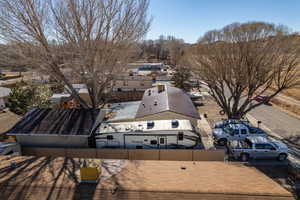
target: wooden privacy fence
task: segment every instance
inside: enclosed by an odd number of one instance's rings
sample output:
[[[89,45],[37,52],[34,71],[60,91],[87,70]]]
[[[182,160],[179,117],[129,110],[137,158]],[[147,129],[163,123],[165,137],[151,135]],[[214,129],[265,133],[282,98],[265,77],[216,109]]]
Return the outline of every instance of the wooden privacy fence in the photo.
[[[72,148],[49,148],[27,147],[22,147],[22,155],[29,156],[49,156],[60,157],[87,158],[112,159],[142,160],[163,160],[186,161],[224,161],[225,151],[221,149],[222,150],[198,150],[164,149],[165,150],[159,149],[111,149],[94,149]]]

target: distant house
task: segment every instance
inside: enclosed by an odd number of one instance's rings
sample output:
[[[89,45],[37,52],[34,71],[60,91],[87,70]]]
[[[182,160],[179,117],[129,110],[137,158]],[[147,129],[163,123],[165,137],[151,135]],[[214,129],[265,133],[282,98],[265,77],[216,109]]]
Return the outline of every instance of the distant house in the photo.
[[[8,98],[11,92],[11,89],[3,87],[0,87],[0,111],[4,109],[6,106],[4,105],[8,102]]]
[[[128,102],[112,104],[109,111],[115,114],[110,116],[108,121],[113,122],[140,121],[157,120],[171,120],[186,119],[191,121],[194,126],[196,127],[197,121],[200,117],[198,112],[191,100],[189,96],[180,89],[166,85],[160,85],[146,90],[141,101],[133,102]]]
[[[138,66],[138,75],[149,75],[154,73],[155,74],[163,74],[165,73],[166,75],[167,71],[163,63],[143,63]]]
[[[65,86],[65,89],[63,93],[57,94],[53,94],[51,98],[50,99],[51,104],[56,105],[58,106],[56,107],[69,108],[78,107],[79,103],[75,101],[71,94],[69,93],[71,92],[68,86]],[[80,97],[86,102],[91,105],[92,104],[86,84],[72,84],[73,88],[77,91]]]
[[[45,147],[89,147],[89,138],[91,135],[93,130],[97,124],[101,119],[100,110],[98,109],[33,109],[24,116],[14,127],[7,131],[7,135],[11,135],[16,136],[17,142],[22,146]]]
[[[137,91],[144,91],[147,89],[152,87],[152,82],[154,81],[150,78],[145,76],[133,76],[121,75],[117,75],[119,76],[115,76],[113,80],[112,89],[114,92],[118,92]]]

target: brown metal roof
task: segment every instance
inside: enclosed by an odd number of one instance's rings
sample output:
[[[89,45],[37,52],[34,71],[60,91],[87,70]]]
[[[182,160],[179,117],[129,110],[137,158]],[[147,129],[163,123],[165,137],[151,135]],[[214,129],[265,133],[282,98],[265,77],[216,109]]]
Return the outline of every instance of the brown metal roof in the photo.
[[[90,135],[93,127],[96,121],[98,115],[101,109],[40,109],[36,108],[27,113],[14,127],[7,132],[7,134],[12,135],[28,134],[43,135],[49,134],[54,135]]]
[[[146,90],[143,97],[142,101],[137,111],[136,118],[143,117],[154,114],[166,111],[169,111],[195,118],[199,118],[199,115],[194,105],[188,95],[184,93],[181,89],[165,85],[164,84],[164,91],[159,92],[158,87],[151,88]]]

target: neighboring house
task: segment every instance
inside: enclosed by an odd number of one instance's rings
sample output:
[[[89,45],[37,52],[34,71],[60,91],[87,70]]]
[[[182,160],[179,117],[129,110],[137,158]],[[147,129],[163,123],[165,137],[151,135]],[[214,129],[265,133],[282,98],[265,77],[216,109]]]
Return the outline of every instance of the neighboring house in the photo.
[[[3,87],[0,87],[0,111],[4,109],[6,106],[4,105],[8,102],[8,98],[11,92],[11,89]]]
[[[197,124],[197,121],[200,117],[198,112],[193,103],[187,94],[182,91],[181,89],[165,85],[159,85],[159,86],[146,90],[141,103],[136,114],[136,119],[142,120],[171,119],[184,119],[191,120],[192,124],[195,125]]]
[[[154,81],[150,78],[145,76],[136,76],[118,75],[120,76],[115,76],[113,81],[112,88],[113,92],[119,92],[144,91],[147,89],[152,87],[152,82]]]
[[[128,102],[112,104],[110,108],[110,112],[115,113],[108,120],[112,122],[138,121],[161,120],[173,120],[186,119],[191,121],[194,126],[197,126],[197,121],[200,117],[198,112],[191,100],[189,96],[180,89],[166,85],[159,85],[159,86],[148,89],[145,91],[141,102]]]
[[[177,149],[194,148],[199,144],[200,140],[200,136],[195,131],[189,120],[156,120],[154,121],[142,121],[132,122],[110,123],[103,122],[96,132],[96,144],[97,148],[116,148],[139,149]]]
[[[63,93],[57,94],[53,94],[51,98],[50,99],[51,104],[56,105],[59,107],[69,108],[72,107],[78,107],[79,103],[75,102],[73,98],[69,92],[69,90],[68,86],[65,86],[65,89]],[[92,104],[91,101],[86,84],[72,84],[73,88],[78,92],[79,96],[89,104],[91,105]],[[70,106],[71,105],[73,106]]]
[[[167,72],[167,70],[163,63],[144,63],[137,66],[138,70],[138,75],[144,75],[142,76],[153,74],[166,74]]]
[[[89,147],[89,138],[91,135],[93,130],[101,120],[100,109],[33,109],[24,116],[14,127],[7,131],[7,135],[11,135],[16,136],[17,141],[21,146],[42,147],[80,147],[82,148]]]
[[[87,88],[86,84],[72,84],[72,87],[78,92],[82,89],[87,89]],[[64,93],[66,94],[71,93],[69,91],[71,90],[69,88],[66,84],[65,86]]]

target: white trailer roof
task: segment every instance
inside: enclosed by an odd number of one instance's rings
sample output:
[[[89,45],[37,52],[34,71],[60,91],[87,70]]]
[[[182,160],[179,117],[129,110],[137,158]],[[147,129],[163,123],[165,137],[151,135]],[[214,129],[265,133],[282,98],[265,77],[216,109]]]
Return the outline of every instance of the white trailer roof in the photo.
[[[126,132],[130,132],[141,131],[145,132],[160,131],[182,131],[186,130],[193,131],[194,129],[189,120],[155,120],[153,121],[144,121],[130,122],[110,123],[102,123],[99,128],[97,132],[100,133],[109,133]]]

